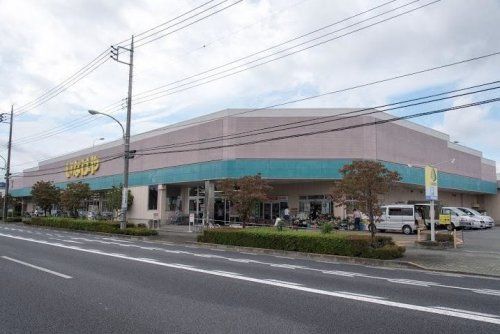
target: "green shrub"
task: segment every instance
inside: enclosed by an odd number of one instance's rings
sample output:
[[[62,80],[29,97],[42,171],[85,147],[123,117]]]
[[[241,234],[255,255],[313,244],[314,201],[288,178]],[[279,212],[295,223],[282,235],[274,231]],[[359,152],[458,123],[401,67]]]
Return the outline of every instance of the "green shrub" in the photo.
[[[394,259],[402,257],[405,251],[405,247],[395,245],[391,245],[387,244],[380,248],[371,248],[366,251],[366,253],[362,253],[362,257],[381,259]]]
[[[34,217],[29,221],[25,221],[25,224],[69,229],[95,232],[99,232],[130,235],[141,236],[157,235],[158,234],[156,230],[151,230],[144,228],[134,227],[134,225],[127,223],[127,228],[124,230],[120,230],[120,225],[116,223],[110,223],[99,221],[93,221],[82,219],[78,219],[54,217]]]
[[[401,257],[405,250],[403,247],[397,247],[393,242],[391,237],[383,236],[376,236],[373,244],[369,235],[351,235],[331,233],[319,233],[303,231],[293,231],[291,230],[279,232],[272,228],[258,228],[250,229],[216,229],[204,230],[203,234],[198,236],[198,241],[201,242],[240,246],[304,252],[347,256],[364,257],[384,259],[390,259]]]
[[[328,222],[326,222],[322,224],[320,228],[322,233],[325,234],[331,233],[333,229],[333,227],[332,223]]]
[[[10,223],[18,222],[22,222],[22,217],[7,217],[5,222]]]
[[[449,233],[436,233],[435,238],[436,242],[453,242],[453,236]],[[430,240],[431,237],[429,233],[426,240]]]

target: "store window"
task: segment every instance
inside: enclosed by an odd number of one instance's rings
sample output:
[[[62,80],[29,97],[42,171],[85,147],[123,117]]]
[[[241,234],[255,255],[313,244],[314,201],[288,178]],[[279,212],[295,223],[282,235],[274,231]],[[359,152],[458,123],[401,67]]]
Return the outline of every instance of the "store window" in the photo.
[[[299,196],[299,215],[304,217],[313,216],[315,217],[320,214],[324,215],[333,214],[333,204],[331,200],[328,196],[322,195],[309,195],[307,196]]]
[[[285,208],[288,208],[288,196],[270,196],[266,202],[261,205],[263,206],[256,207],[255,212],[257,216],[262,218],[266,220],[273,220],[277,217],[283,217]]]
[[[157,210],[158,204],[158,186],[156,185],[150,185],[148,189],[148,210]]]
[[[189,188],[189,213],[194,213],[198,220],[203,218],[203,213],[205,209],[205,190],[203,186],[201,186],[197,187]]]

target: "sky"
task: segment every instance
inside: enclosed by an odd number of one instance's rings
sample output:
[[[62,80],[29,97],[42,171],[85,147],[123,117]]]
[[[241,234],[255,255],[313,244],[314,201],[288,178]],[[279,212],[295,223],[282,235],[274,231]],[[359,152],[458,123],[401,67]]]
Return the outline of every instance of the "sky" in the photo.
[[[500,1],[434,0],[407,1],[279,0],[220,0],[201,6],[208,1],[98,0],[43,1],[33,0],[0,0],[0,112],[8,113],[13,103],[15,112],[12,159],[13,173],[36,166],[39,161],[121,138],[121,129],[109,119],[88,115],[87,109],[107,111],[120,120],[126,120],[123,99],[127,96],[128,66],[106,58],[109,47],[136,35],[133,88],[132,135],[227,108],[258,108],[362,84],[500,51]],[[320,107],[371,107],[500,80],[500,55],[425,73],[288,105],[295,108]],[[449,134],[451,140],[483,152],[484,157],[495,160],[500,172],[500,103],[496,102],[413,120],[418,123]],[[498,97],[498,89],[451,99],[436,103],[393,111],[398,115],[449,107]],[[65,91],[51,90],[102,53],[104,63]],[[7,157],[8,124],[0,124],[0,156]],[[140,34],[199,6],[195,11],[145,34]],[[256,67],[260,63],[315,44],[319,45]],[[58,94],[50,100],[34,100],[48,92]],[[398,14],[402,15],[357,31],[358,29]],[[143,45],[148,39],[140,39],[154,33],[150,39],[162,37]],[[231,62],[232,64],[212,72],[202,73]],[[125,51],[118,59],[128,62],[128,55]],[[145,92],[165,85],[162,91]],[[274,49],[265,50],[295,38]],[[193,22],[212,13],[208,18]],[[219,77],[242,70],[224,78]],[[428,4],[422,8],[403,13]]]

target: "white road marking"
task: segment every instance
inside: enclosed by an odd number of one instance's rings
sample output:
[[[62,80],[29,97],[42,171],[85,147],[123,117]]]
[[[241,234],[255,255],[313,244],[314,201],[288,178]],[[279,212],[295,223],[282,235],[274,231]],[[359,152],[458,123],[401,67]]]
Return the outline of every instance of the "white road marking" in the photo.
[[[297,267],[297,266],[286,264],[280,264],[270,263],[269,265],[273,267],[283,268],[290,269],[296,269]]]
[[[254,261],[246,259],[230,258],[228,258],[226,259],[232,262],[243,263],[247,263],[254,262]]]
[[[471,314],[476,315],[484,316],[489,317],[493,317],[497,318],[500,317],[500,316],[492,314],[486,313],[476,312],[464,310],[452,308],[437,306],[435,306],[435,308],[440,309],[454,311]]]
[[[47,245],[89,253],[145,263],[171,268],[179,269],[221,277],[231,278],[237,280],[284,288],[299,291],[357,301],[374,304],[409,310],[412,312],[418,311],[428,313],[435,315],[442,315],[464,319],[500,325],[500,319],[496,316],[494,317],[474,314],[466,310],[450,310],[438,308],[430,306],[424,306],[386,300],[380,299],[381,297],[367,296],[339,291],[331,291],[300,286],[293,285],[286,283],[275,282],[228,272],[208,270],[189,266],[142,259],[124,255],[112,254],[97,250],[84,249],[80,247],[53,243],[43,240],[39,240],[0,233],[0,236]]]
[[[351,293],[353,292],[338,291],[341,293],[353,296],[368,298],[381,299],[386,299],[386,298],[378,296],[369,295],[365,294]]]
[[[500,296],[500,290],[484,289],[474,289],[473,292],[481,294],[491,295],[496,296]]]
[[[281,280],[273,279],[266,279],[266,281],[278,283],[287,284],[297,286],[303,286],[303,284],[292,282],[285,281]]]
[[[68,240],[59,238],[51,238],[49,239],[61,241],[69,243],[84,244],[83,242],[76,241],[72,240]]]
[[[115,245],[125,247],[132,247],[146,250],[159,251],[175,254],[184,254],[198,257],[209,258],[217,258],[233,262],[246,263],[244,264],[252,263],[293,270],[300,269],[320,272],[326,274],[349,277],[358,277],[363,278],[385,280],[393,283],[410,285],[424,287],[437,287],[457,289],[471,291],[477,293],[495,296],[500,296],[500,292],[493,290],[489,291],[480,289],[453,286],[431,282],[421,281],[402,278],[396,279],[376,276],[360,273],[319,269],[296,265],[265,262],[239,258],[227,257],[211,254],[201,253],[197,253],[186,251],[178,251],[155,247],[145,247],[137,245],[129,241],[125,241],[114,238],[108,237],[97,239],[92,239],[81,237],[74,237],[70,239],[81,240],[103,244]],[[464,275],[449,273],[426,272],[426,274],[456,277],[464,277]],[[186,248],[200,248],[196,246],[187,245]],[[239,252],[250,255],[257,255],[252,253]],[[280,258],[288,258],[284,256],[273,256]],[[16,229],[15,230],[23,231],[24,230]],[[127,242],[126,244],[120,242]]]
[[[322,271],[322,273],[327,274],[340,276],[353,277],[357,275],[357,273],[347,272],[343,271],[329,270],[324,270],[326,271]]]
[[[404,284],[409,285],[413,285],[417,286],[428,287],[434,285],[438,285],[437,283],[431,282],[420,281],[408,279],[387,279],[387,281],[394,283]]]
[[[2,258],[19,264],[35,269],[48,273],[53,274],[53,275],[67,279],[71,279],[73,277],[60,273],[41,267],[34,265],[18,260],[6,256],[2,256]]]

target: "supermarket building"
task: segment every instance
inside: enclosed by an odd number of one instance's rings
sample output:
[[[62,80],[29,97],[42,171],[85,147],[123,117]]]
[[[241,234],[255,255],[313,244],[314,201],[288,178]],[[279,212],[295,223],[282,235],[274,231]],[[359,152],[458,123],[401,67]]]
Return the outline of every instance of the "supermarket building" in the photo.
[[[380,200],[385,203],[424,201],[424,165],[439,164],[439,200],[443,205],[472,207],[498,213],[497,181],[494,161],[484,158],[481,152],[452,142],[447,134],[404,120],[373,125],[369,124],[394,117],[381,111],[359,116],[357,109],[320,108],[316,109],[278,109],[266,110],[228,109],[133,136],[130,149],[138,151],[130,163],[129,185],[135,199],[129,213],[129,219],[135,222],[143,222],[155,219],[165,222],[171,221],[172,217],[192,213],[222,222],[238,220],[228,203],[220,195],[215,186],[217,180],[259,174],[270,182],[273,188],[271,198],[256,209],[261,221],[270,221],[288,207],[292,214],[329,213],[338,216],[345,216],[345,210],[334,205],[328,196],[334,182],[342,177],[338,169],[354,160],[375,160],[400,173],[402,180],[390,193]],[[32,185],[39,180],[52,181],[59,187],[65,187],[68,182],[86,182],[96,193],[87,210],[107,211],[104,191],[122,183],[123,158],[118,158],[123,151],[122,141],[118,140],[41,162],[37,167],[23,171],[22,175],[11,179],[12,195],[22,199],[23,210],[32,211],[34,207],[30,195]]]

